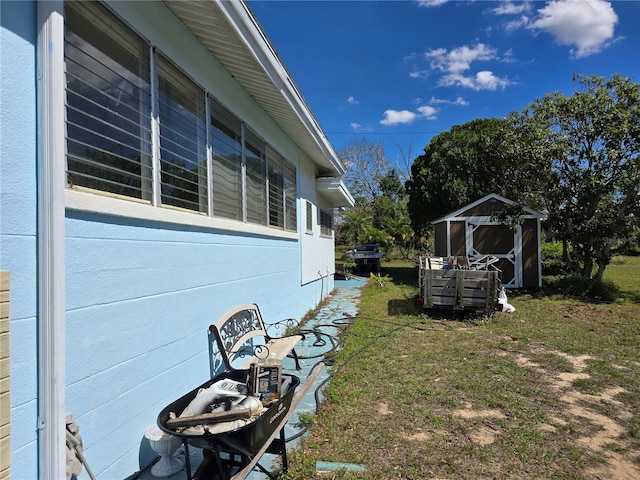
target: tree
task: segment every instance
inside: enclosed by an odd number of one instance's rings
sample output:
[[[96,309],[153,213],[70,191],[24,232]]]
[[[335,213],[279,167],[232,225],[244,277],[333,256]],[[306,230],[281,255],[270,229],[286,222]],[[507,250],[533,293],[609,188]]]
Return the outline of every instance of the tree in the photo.
[[[372,207],[373,219],[373,223],[375,227],[386,232],[390,242],[404,254],[408,254],[413,240],[413,231],[411,227],[411,220],[408,213],[408,197],[404,186],[401,181],[398,173],[395,169],[391,169],[387,173],[380,181],[379,186],[381,194],[376,198]]]
[[[352,209],[344,214],[340,227],[341,233],[346,242],[354,245],[358,243],[363,239],[368,238],[369,233],[374,229],[371,216],[362,210],[358,209]]]
[[[409,208],[414,228],[420,234],[430,227],[430,221],[485,195],[494,192],[542,211],[547,215],[546,225],[563,243],[563,256],[569,268],[585,277],[600,280],[611,258],[611,250],[614,244],[637,236],[640,214],[640,86],[628,78],[615,75],[610,79],[598,76],[574,75],[574,94],[567,96],[555,92],[536,100],[521,113],[513,112],[504,119],[485,119],[475,120],[434,137],[412,168]],[[518,214],[516,209],[509,215],[517,224]]]
[[[386,156],[384,145],[380,142],[371,142],[364,139],[360,139],[350,143],[339,152],[339,156],[347,168],[344,179],[358,205],[371,206],[380,193],[380,182],[390,169],[390,163]]]
[[[540,157],[530,157],[530,149],[523,148],[519,141],[521,136],[508,119],[490,118],[473,120],[434,137],[424,150],[424,154],[416,158],[412,167],[412,179],[409,183],[409,210],[414,230],[422,236],[430,230],[432,221],[490,193],[497,193],[515,201],[522,200],[534,208],[538,205],[545,173],[539,166]]]
[[[339,232],[344,241],[356,243],[375,243],[385,248],[395,247],[407,254],[414,238],[407,206],[407,194],[399,173],[391,165],[387,159],[384,147],[381,143],[359,140],[350,144],[341,151],[341,157],[347,166],[346,182],[356,199],[356,205],[349,211],[342,215]]]
[[[398,142],[394,141],[392,142],[398,150],[399,156],[396,161],[396,168],[399,176],[403,184],[405,184],[411,180],[411,167],[414,159],[413,154],[413,141],[410,141],[406,147],[406,148]]]
[[[513,120],[515,127],[521,131],[530,133],[528,140],[530,145],[540,151],[551,145],[545,154],[552,176],[543,194],[548,226],[555,231],[563,243],[563,256],[569,268],[585,277],[600,280],[611,258],[611,249],[616,241],[627,239],[637,227],[640,213],[640,195],[638,187],[640,167],[640,85],[625,77],[617,76],[608,79],[598,76],[586,76],[574,75],[574,94],[567,97],[559,93],[549,94],[535,101]]]

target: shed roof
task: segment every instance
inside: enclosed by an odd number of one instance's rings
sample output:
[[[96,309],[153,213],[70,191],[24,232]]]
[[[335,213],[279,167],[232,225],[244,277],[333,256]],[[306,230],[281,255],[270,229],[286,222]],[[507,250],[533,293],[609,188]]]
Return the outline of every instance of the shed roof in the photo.
[[[515,205],[516,202],[494,193],[485,196],[450,213],[439,219],[433,221],[430,223],[435,224],[440,223],[448,220],[452,220],[463,215],[467,211],[481,204],[490,200],[495,200],[510,205]],[[524,218],[536,218],[540,219],[544,216],[542,213],[525,206],[523,208],[525,212]]]

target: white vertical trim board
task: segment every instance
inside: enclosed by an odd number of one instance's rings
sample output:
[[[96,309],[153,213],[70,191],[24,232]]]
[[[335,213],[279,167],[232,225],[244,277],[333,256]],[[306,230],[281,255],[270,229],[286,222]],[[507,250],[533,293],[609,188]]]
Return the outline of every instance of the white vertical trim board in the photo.
[[[38,79],[37,90],[38,104],[37,121],[38,141],[37,164],[38,218],[37,249],[38,261],[37,280],[38,302],[37,318],[38,330],[38,446],[39,456],[38,474],[41,479],[66,478],[65,411],[65,189],[66,184],[65,151],[64,21],[62,0],[53,0],[45,2],[36,2],[39,28],[37,45]]]

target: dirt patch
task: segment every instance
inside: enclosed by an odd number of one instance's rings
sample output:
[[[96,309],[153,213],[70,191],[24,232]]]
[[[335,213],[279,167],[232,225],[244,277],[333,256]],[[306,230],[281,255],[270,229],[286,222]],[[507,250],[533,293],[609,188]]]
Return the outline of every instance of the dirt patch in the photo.
[[[474,444],[482,446],[489,445],[493,443],[497,440],[499,436],[499,431],[488,425],[481,425],[473,430],[468,434],[469,438]]]
[[[465,419],[486,418],[505,418],[505,414],[498,410],[488,410],[490,409],[482,410],[474,410],[470,408],[468,409],[459,409],[452,412],[454,416],[460,417]]]
[[[560,399],[567,407],[550,419],[554,424],[541,424],[540,429],[544,431],[555,431],[559,426],[587,424],[590,433],[578,438],[577,443],[596,453],[606,460],[605,464],[587,471],[587,478],[607,480],[637,480],[640,476],[640,468],[622,453],[627,449],[624,438],[625,430],[620,421],[631,418],[633,414],[624,403],[618,399],[626,390],[620,387],[611,388],[597,395],[580,392],[573,387],[573,382],[580,379],[590,379],[590,375],[585,371],[592,357],[588,355],[573,356],[562,352],[548,351],[565,359],[573,366],[573,372],[562,372],[556,375],[547,375],[550,386],[559,393]],[[524,368],[531,368],[543,374],[548,374],[541,365],[532,361],[525,354],[517,354],[515,360],[518,365]],[[596,406],[604,404],[615,405],[615,415],[605,415],[598,412]],[[477,415],[482,416],[481,410]]]
[[[427,433],[421,430],[419,430],[405,437],[409,440],[416,441],[425,441],[429,439],[430,437]]]
[[[383,401],[378,404],[378,408],[377,410],[379,414],[384,415],[388,415],[392,413],[393,413],[389,408],[388,402],[384,401]]]

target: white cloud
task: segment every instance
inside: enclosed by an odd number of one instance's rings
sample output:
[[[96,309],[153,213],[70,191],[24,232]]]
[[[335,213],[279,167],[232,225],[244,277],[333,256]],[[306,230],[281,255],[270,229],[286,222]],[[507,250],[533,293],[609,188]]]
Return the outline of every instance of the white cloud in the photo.
[[[351,105],[357,105],[359,103],[353,96],[349,96],[347,99],[347,103],[349,103]]]
[[[464,106],[468,106],[469,102],[462,97],[458,96],[455,100],[444,99],[440,99],[432,96],[429,102],[431,104],[447,104]]]
[[[356,122],[352,122],[350,125],[353,130],[357,130],[361,128],[362,126],[362,125]]]
[[[507,31],[511,31],[526,27],[531,23],[531,20],[526,16],[524,15],[516,19],[506,23],[505,28]]]
[[[417,4],[421,7],[436,7],[448,2],[450,0],[418,0]]]
[[[516,15],[530,10],[530,5],[528,1],[523,2],[515,3],[509,0],[502,0],[500,5],[492,10],[494,14],[499,15]]]
[[[409,74],[411,78],[418,78],[425,79],[429,77],[429,73],[431,73],[427,70],[421,70],[423,71],[418,71],[410,72],[410,74]]]
[[[615,26],[618,22],[618,18],[610,3],[603,0],[558,0],[550,2],[538,11],[538,17],[530,24],[529,28],[545,31],[554,36],[557,43],[574,47],[570,52],[578,58],[588,56],[599,52],[613,40]]]
[[[433,120],[437,118],[437,109],[431,106],[421,106],[417,108],[420,118],[424,118],[429,120]]]
[[[496,58],[496,50],[481,43],[479,43],[472,47],[466,46],[462,46],[449,51],[442,48],[429,50],[425,54],[426,58],[431,60],[431,68],[450,73],[460,73],[469,69],[472,62],[491,60]]]
[[[433,70],[438,70],[446,74],[438,82],[438,86],[460,86],[477,90],[495,90],[499,87],[503,88],[511,83],[505,78],[499,78],[489,71],[485,70],[477,72],[474,76],[467,76],[463,73],[471,69],[471,64],[476,61],[500,60],[495,49],[480,42],[474,46],[462,46],[448,51],[442,48],[429,50],[424,56],[431,61],[430,65]]]
[[[460,86],[478,91],[483,90],[495,90],[499,88],[503,88],[511,84],[509,80],[497,77],[490,71],[480,71],[474,76],[466,76],[456,73],[445,75],[439,82],[439,86]]]
[[[380,121],[380,124],[387,126],[391,126],[401,124],[410,124],[416,120],[423,118],[429,120],[433,120],[437,118],[437,109],[430,106],[421,106],[417,108],[417,113],[406,110],[397,110],[389,109],[384,112],[384,119]]]
[[[380,124],[387,126],[399,124],[409,124],[413,122],[418,116],[416,113],[405,110],[398,111],[396,110],[386,110],[384,113],[384,119],[380,121]]]

